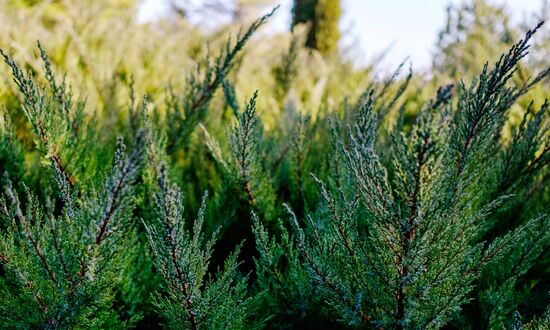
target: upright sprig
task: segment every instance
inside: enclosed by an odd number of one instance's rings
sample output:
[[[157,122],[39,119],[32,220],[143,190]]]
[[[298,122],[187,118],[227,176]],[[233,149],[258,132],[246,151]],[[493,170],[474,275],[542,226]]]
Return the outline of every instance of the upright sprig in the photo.
[[[212,61],[207,57],[205,64],[197,66],[196,72],[190,75],[187,80],[187,84],[182,96],[179,97],[171,90],[168,103],[166,123],[168,127],[168,150],[170,154],[174,149],[186,143],[189,137],[199,123],[205,118],[209,104],[214,94],[222,84],[226,81],[226,77],[234,66],[238,55],[243,49],[253,34],[273,16],[275,12],[279,7],[277,6],[270,12],[255,21],[245,30],[241,30],[238,34],[234,45],[230,38],[226,43],[224,48],[218,56]]]
[[[74,188],[80,176],[97,174],[100,169],[96,168],[97,160],[89,159],[96,147],[97,136],[91,128],[92,121],[85,114],[85,101],[79,98],[75,100],[71,88],[67,83],[65,77],[59,82],[56,77],[51,61],[42,45],[38,42],[38,47],[45,75],[46,84],[41,84],[35,80],[30,72],[24,72],[18,64],[4,52],[0,50],[5,62],[11,69],[13,79],[22,97],[21,106],[36,138],[35,140],[37,147],[44,157],[53,161],[63,174],[70,185]]]
[[[379,113],[376,109],[375,93],[368,94],[353,126],[348,126],[348,140],[339,139],[339,145],[348,180],[347,187],[328,185],[316,178],[322,200],[316,219],[310,217],[306,231],[298,228],[298,222],[291,212],[299,246],[313,279],[319,283],[329,304],[344,322],[351,325],[362,326],[407,328],[411,327],[438,328],[447,323],[469,299],[469,295],[484,269],[500,263],[504,255],[512,254],[518,262],[527,261],[522,267],[533,266],[527,260],[541,252],[541,247],[548,244],[547,237],[534,235],[536,228],[547,228],[546,216],[539,216],[512,227],[484,242],[483,235],[494,212],[511,198],[504,193],[495,194],[489,179],[503,154],[494,145],[500,143],[506,114],[516,99],[548,74],[547,69],[522,86],[509,87],[508,83],[518,62],[526,55],[529,39],[535,31],[531,31],[498,61],[493,70],[486,68],[470,87],[462,83],[458,95],[458,111],[452,112],[452,89],[449,85],[438,90],[437,96],[420,110],[413,125],[406,131],[400,123],[391,134],[392,148],[388,154],[389,162],[382,162],[377,146]],[[537,242],[529,249],[523,244],[533,238]],[[524,137],[532,141],[532,135],[539,135],[538,128]],[[537,158],[530,154],[525,162],[532,164]],[[538,144],[532,147],[544,153]],[[515,184],[521,178],[510,178]],[[541,127],[535,119],[533,127]]]
[[[251,300],[245,297],[246,291],[246,277],[240,277],[237,271],[238,263],[237,258],[239,247],[226,259],[224,267],[213,276],[207,273],[216,238],[212,237],[205,242],[203,230],[206,195],[204,196],[198,215],[192,226],[192,231],[187,231],[183,212],[182,195],[180,190],[168,181],[166,167],[162,165],[158,179],[158,191],[155,195],[156,208],[158,215],[158,223],[146,225],[149,241],[156,257],[155,262],[164,279],[166,295],[160,293],[154,300],[160,314],[165,318],[167,326],[172,328],[205,329],[219,328],[230,329],[241,329],[248,318],[248,306]]]
[[[129,155],[124,154],[125,146],[120,140],[113,165],[99,191],[87,190],[77,194],[56,162],[52,161],[57,187],[65,206],[59,216],[46,214],[36,197],[27,188],[25,204],[21,203],[16,192],[8,179],[0,205],[1,217],[7,224],[1,232],[0,258],[7,275],[8,286],[0,285],[2,304],[0,311],[1,324],[14,327],[69,328],[93,325],[99,327],[120,326],[124,323],[112,308],[114,287],[120,279],[119,272],[127,261],[128,252],[131,248],[132,234],[131,213],[133,206],[134,183],[143,159],[143,145],[145,133],[141,132],[133,143],[135,147]]]
[[[253,206],[257,203],[253,191],[257,188],[252,186],[252,178],[256,176],[257,165],[258,157],[256,149],[258,145],[258,119],[256,115],[256,100],[258,96],[258,92],[256,91],[242,113],[238,116],[236,124],[232,128],[229,140],[233,158],[234,165],[238,174],[238,180],[243,192],[245,193],[249,203]]]
[[[257,106],[258,90],[253,95],[241,111],[237,110],[236,118],[228,130],[228,138],[230,153],[229,157],[223,155],[220,149],[219,144],[208,132],[203,126],[203,136],[211,154],[221,166],[221,170],[226,183],[226,189],[230,190],[232,195],[236,190],[237,196],[225,196],[231,201],[238,197],[249,206],[247,212],[253,209],[268,214],[273,213],[274,203],[273,188],[270,181],[261,147],[263,130],[257,112]]]
[[[540,22],[534,29],[527,32],[524,38],[514,45],[507,53],[503,54],[492,69],[486,64],[478,78],[468,88],[464,83],[460,84],[458,110],[454,117],[454,127],[449,143],[454,154],[456,172],[454,176],[454,180],[459,180],[466,167],[493,154],[490,149],[492,143],[497,142],[511,105],[521,96],[550,73],[550,69],[544,70],[531,80],[520,86],[509,87],[508,83],[515,73],[518,62],[526,56],[530,47],[529,41],[537,30],[544,24]]]
[[[252,210],[269,220],[274,220],[275,208],[275,195],[273,185],[267,169],[268,165],[264,155],[263,142],[263,129],[256,111],[258,94],[257,90],[242,110],[236,109],[237,114],[227,133],[230,153],[227,155],[222,153],[216,140],[208,134],[207,130],[203,126],[203,136],[211,154],[216,159],[223,181],[222,191],[217,195],[217,204],[223,215],[212,222],[217,226],[221,226],[222,237],[216,250],[216,258],[223,260],[227,253],[226,251],[232,249],[244,240],[242,251],[245,257],[242,267],[248,271],[253,269],[252,257],[255,253],[255,249],[249,214]]]

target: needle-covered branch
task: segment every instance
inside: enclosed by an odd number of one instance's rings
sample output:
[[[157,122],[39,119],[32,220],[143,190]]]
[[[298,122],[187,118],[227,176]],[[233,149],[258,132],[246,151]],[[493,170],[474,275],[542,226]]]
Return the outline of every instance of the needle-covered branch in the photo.
[[[206,329],[219,328],[230,329],[241,328],[249,318],[248,306],[251,300],[245,297],[246,277],[240,277],[237,270],[238,265],[237,256],[239,252],[239,247],[226,259],[223,269],[219,270],[215,275],[209,274],[208,269],[215,242],[215,236],[206,241],[203,233],[204,217],[206,206],[206,194],[203,198],[202,204],[196,219],[191,225],[192,231],[187,230],[188,225],[183,216],[182,194],[178,187],[170,183],[167,177],[166,167],[162,165],[158,179],[158,190],[155,195],[156,210],[158,217],[155,222],[146,225],[147,234],[156,259],[155,263],[165,282],[165,294],[159,294],[154,300],[159,313],[167,320],[166,326],[171,328]]]

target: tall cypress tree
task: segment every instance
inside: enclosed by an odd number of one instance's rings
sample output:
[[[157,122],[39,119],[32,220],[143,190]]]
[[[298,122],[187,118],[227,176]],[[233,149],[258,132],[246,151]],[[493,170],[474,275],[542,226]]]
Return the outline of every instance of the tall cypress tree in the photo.
[[[306,42],[306,46],[317,50],[324,54],[328,54],[336,50],[338,42],[340,38],[340,33],[338,25],[341,14],[340,0],[294,0],[293,13],[292,28],[298,24],[303,23],[310,24],[310,28],[308,34]]]

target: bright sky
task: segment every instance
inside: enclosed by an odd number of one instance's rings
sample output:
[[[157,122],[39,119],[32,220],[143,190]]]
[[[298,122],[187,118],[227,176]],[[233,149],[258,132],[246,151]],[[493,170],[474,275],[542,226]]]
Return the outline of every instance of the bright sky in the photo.
[[[407,57],[411,60],[414,68],[420,69],[430,65],[431,53],[435,43],[438,31],[445,25],[445,9],[449,3],[460,3],[462,0],[342,0],[343,10],[343,17],[340,28],[348,35],[347,43],[355,43],[359,50],[355,52],[355,58],[360,57],[368,59],[378,54],[390,46],[392,47],[385,60],[385,64],[395,65]],[[516,19],[535,11],[541,7],[542,0],[491,0],[495,3],[506,3]],[[140,20],[146,20],[156,17],[166,11],[166,5],[164,0],[143,0],[139,15]],[[292,0],[280,0],[281,8],[273,20],[271,28],[275,30],[283,30],[288,28],[290,20],[290,11]],[[192,0],[197,3],[202,0]]]

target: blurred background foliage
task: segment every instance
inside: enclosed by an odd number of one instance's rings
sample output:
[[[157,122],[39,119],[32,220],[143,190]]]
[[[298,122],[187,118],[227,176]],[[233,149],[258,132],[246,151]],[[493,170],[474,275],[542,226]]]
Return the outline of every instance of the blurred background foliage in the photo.
[[[276,4],[273,0],[241,0],[230,6],[227,1],[205,1],[200,8],[193,7],[184,0],[171,0],[171,13],[152,22],[140,23],[135,19],[140,2],[133,0],[100,0],[94,1],[54,0],[8,0],[0,3],[0,43],[3,49],[29,68],[38,72],[38,56],[34,41],[40,40],[46,48],[57,72],[65,74],[75,91],[86,91],[87,110],[107,119],[106,123],[113,124],[119,115],[116,109],[127,101],[128,89],[131,80],[139,94],[146,94],[159,105],[164,100],[169,85],[175,88],[184,86],[188,73],[210,53],[215,54],[230,34],[236,34],[240,26]],[[246,59],[246,65],[239,65],[231,75],[240,102],[255,89],[259,89],[262,96],[259,101],[266,129],[276,125],[287,107],[314,115],[325,105],[333,109],[345,99],[354,99],[384,70],[377,66],[377,59],[364,66],[356,65],[345,53],[346,49],[337,49],[341,32],[338,27],[341,11],[340,0],[296,0],[293,7],[293,17],[289,32],[271,33],[268,27],[255,36],[240,60]],[[422,86],[435,77],[434,86],[469,77],[478,72],[486,61],[494,60],[531,26],[548,16],[548,10],[544,3],[540,11],[515,24],[508,9],[503,5],[496,5],[484,0],[473,0],[448,8],[446,25],[441,28],[433,56],[433,70],[414,74],[413,85]],[[535,50],[521,71],[521,76],[526,80],[533,70],[547,65],[548,33],[548,29],[538,34]],[[208,30],[192,22],[188,17],[199,11],[230,15],[228,22]],[[4,79],[0,83],[0,97],[9,105],[14,93],[7,82],[6,68],[0,68]],[[542,86],[535,91],[543,93]]]

